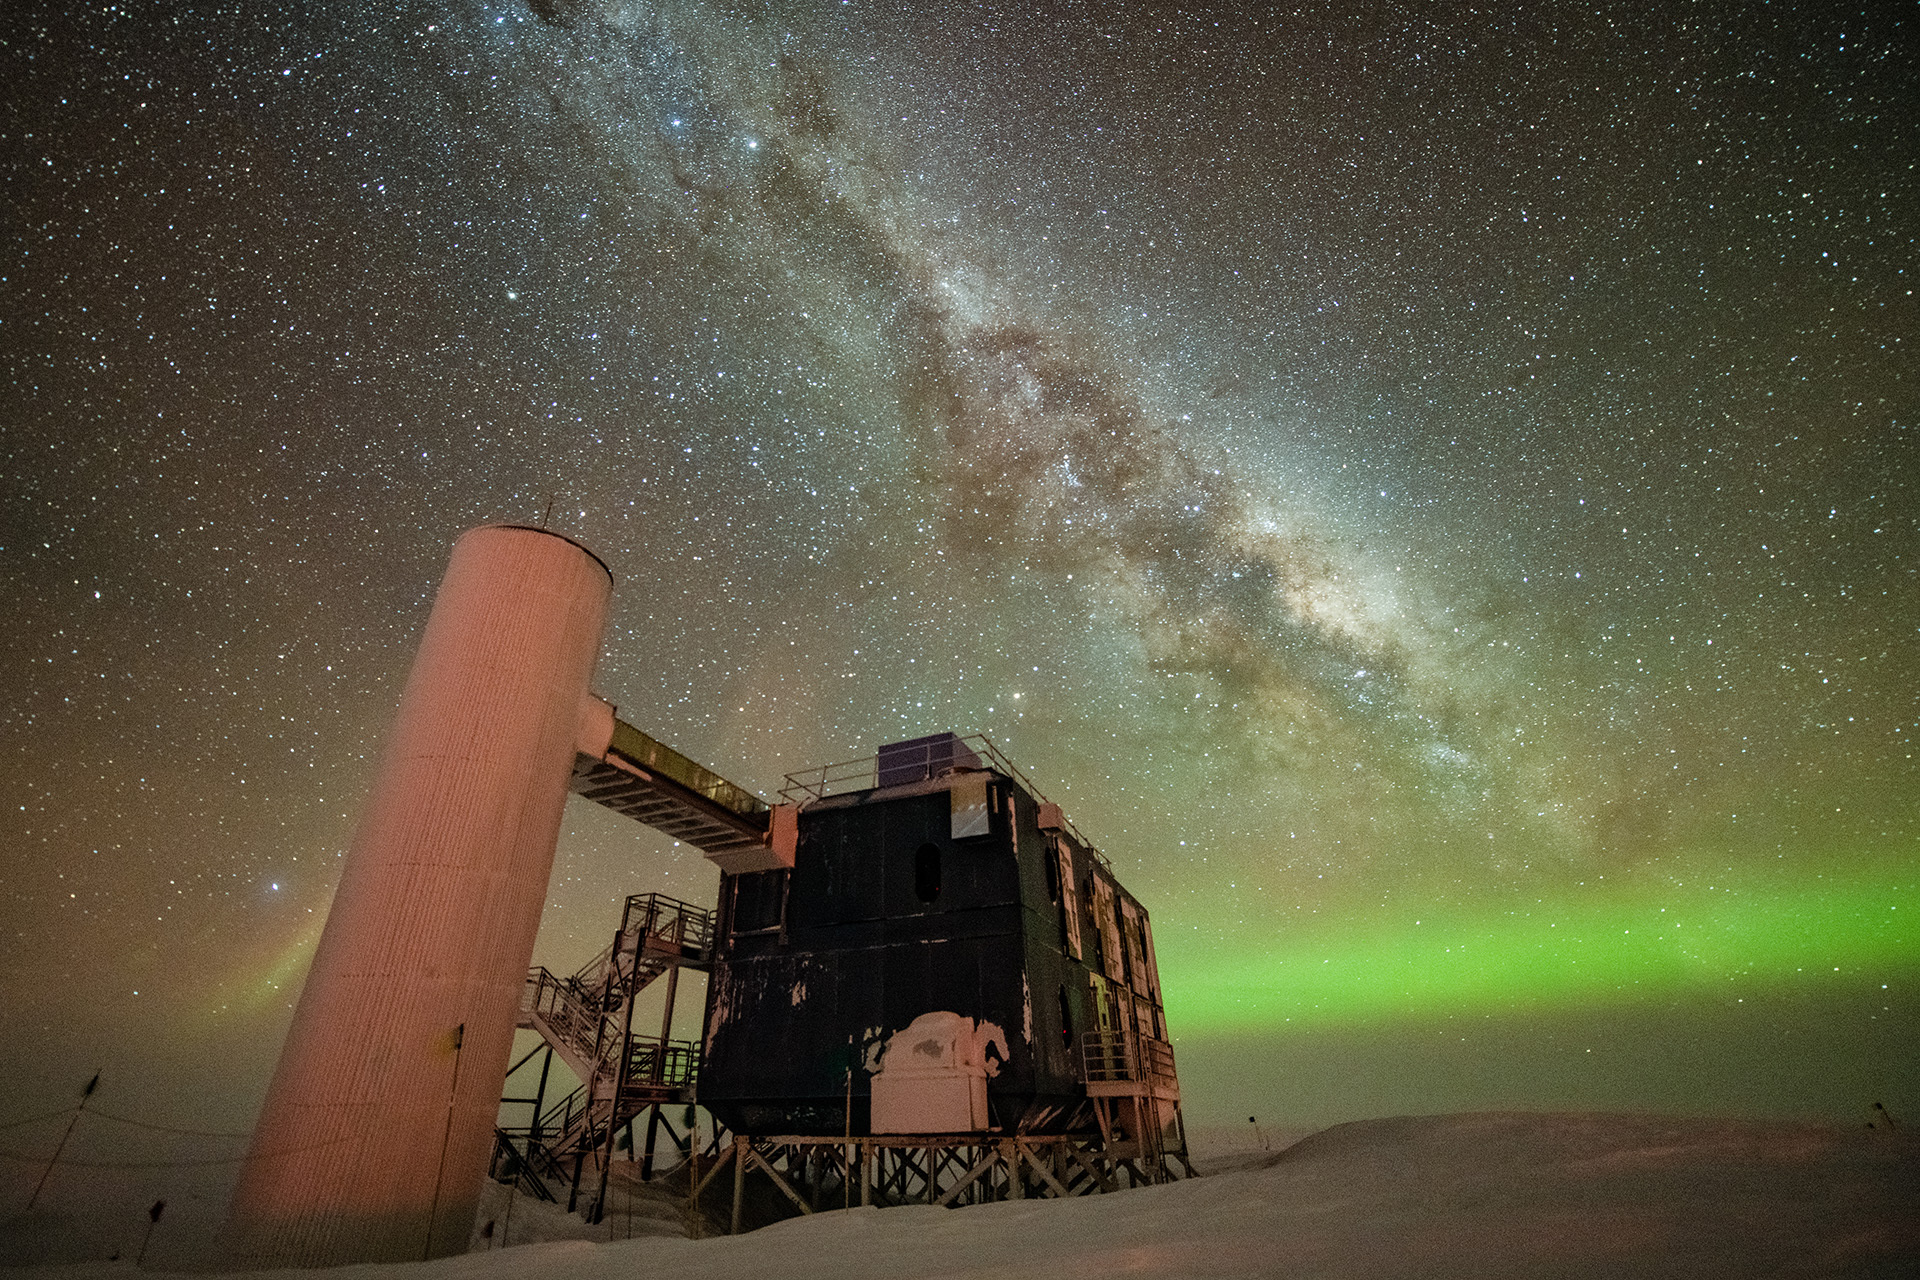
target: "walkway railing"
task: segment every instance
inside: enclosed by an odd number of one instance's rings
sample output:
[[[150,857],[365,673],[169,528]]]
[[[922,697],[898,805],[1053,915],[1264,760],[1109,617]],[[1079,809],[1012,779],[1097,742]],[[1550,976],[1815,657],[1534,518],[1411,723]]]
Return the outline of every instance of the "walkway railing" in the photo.
[[[1084,1080],[1090,1085],[1136,1084],[1144,1086],[1142,1092],[1178,1089],[1173,1047],[1165,1040],[1096,1030],[1085,1033],[1081,1041]]]

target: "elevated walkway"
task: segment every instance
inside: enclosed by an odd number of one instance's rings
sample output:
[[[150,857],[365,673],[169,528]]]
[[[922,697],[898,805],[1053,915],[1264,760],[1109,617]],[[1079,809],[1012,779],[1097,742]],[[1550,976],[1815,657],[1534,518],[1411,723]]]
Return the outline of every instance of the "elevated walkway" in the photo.
[[[596,701],[585,717],[570,787],[574,793],[692,845],[728,871],[767,869],[757,864],[766,860],[772,809],[765,801],[614,716],[612,707]]]

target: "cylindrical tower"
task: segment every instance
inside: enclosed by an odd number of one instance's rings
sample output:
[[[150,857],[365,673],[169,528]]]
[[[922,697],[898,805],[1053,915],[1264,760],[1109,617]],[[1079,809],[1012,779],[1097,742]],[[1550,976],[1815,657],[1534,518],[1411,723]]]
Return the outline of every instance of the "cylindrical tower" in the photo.
[[[331,1265],[442,1256],[465,1250],[487,1162],[521,994],[543,906],[575,752],[576,728],[603,632],[612,578],[598,558],[565,538],[532,527],[492,526],[469,531],[455,546],[400,703],[375,786],[350,852],[234,1197],[230,1220],[232,1261],[246,1267]]]

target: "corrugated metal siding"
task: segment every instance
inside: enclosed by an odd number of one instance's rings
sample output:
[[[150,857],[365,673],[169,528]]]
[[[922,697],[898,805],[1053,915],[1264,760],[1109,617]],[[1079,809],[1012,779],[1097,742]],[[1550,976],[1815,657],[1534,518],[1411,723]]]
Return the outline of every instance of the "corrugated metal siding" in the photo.
[[[610,584],[604,567],[578,546],[536,529],[487,528],[468,533],[457,545],[426,628],[366,811],[351,851],[234,1199],[236,1261],[253,1266],[314,1266],[448,1254],[464,1250],[486,1161],[525,974],[541,912],[573,760],[576,720],[599,648]]]

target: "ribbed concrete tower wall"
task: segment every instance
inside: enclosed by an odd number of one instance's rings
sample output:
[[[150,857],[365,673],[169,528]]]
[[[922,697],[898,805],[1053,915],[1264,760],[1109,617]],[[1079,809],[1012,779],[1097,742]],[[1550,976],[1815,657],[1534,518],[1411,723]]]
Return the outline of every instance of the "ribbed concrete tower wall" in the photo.
[[[544,902],[575,751],[576,725],[602,639],[611,583],[598,559],[564,538],[536,529],[485,526],[458,540],[426,626],[372,794],[349,855],[235,1194],[229,1223],[232,1262],[243,1267],[320,1266],[447,1255],[465,1250],[487,1164],[521,994]]]

